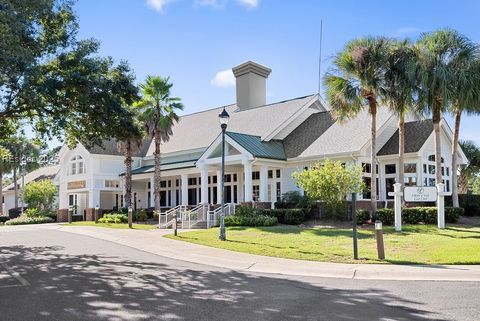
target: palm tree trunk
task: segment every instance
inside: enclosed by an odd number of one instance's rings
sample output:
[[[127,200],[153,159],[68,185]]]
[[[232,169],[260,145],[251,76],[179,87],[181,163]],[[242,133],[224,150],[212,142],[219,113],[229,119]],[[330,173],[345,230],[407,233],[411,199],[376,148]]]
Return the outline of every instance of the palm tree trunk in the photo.
[[[399,117],[399,121],[398,125],[399,129],[399,172],[398,170],[399,176],[398,183],[402,183],[402,189],[403,191],[405,181],[404,178],[404,173],[405,169],[404,165],[405,155],[405,123],[404,114],[400,113]],[[404,199],[402,197],[402,203],[404,203]]]
[[[3,172],[4,171],[0,170],[0,216],[4,214],[3,211]]]
[[[17,176],[17,168],[15,167],[13,168],[13,172],[14,190],[14,202],[15,208],[18,208],[18,193]]]
[[[161,172],[161,168],[160,147],[161,139],[159,130],[156,130],[154,139],[155,141],[155,148],[154,159],[155,163],[154,180],[154,192],[155,210],[158,211],[160,210],[160,192]]]
[[[432,114],[432,118],[434,131],[435,149],[435,161],[436,167],[435,171],[436,177],[435,184],[442,183],[441,164],[441,144],[440,127],[441,113],[440,106],[440,102],[437,101],[433,109]]]
[[[127,208],[129,208],[133,205],[131,204],[132,196],[132,148],[131,143],[129,140],[127,143],[125,155],[125,161],[124,161],[126,169],[125,174],[125,203]],[[129,209],[128,214],[128,222],[130,229],[132,226],[132,213]]]
[[[376,154],[376,121],[377,107],[375,99],[371,99],[369,100],[371,119],[371,173],[372,171],[371,178],[371,215],[372,221],[376,219],[377,203],[377,187],[376,180],[377,174],[376,167],[377,169]]]
[[[451,167],[452,179],[451,178],[452,184],[452,199],[453,207],[459,207],[458,189],[457,178],[457,159],[458,149],[459,131],[462,113],[462,111],[458,110],[455,117],[454,134],[452,146],[452,163]]]
[[[462,194],[467,194],[468,192],[468,176],[466,171],[462,171],[460,174],[459,183],[459,193]]]

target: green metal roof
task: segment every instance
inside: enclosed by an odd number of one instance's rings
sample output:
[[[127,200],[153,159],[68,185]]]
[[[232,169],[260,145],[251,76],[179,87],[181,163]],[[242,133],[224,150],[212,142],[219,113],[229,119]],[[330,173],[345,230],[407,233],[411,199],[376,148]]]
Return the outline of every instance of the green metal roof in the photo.
[[[194,167],[193,162],[197,161],[200,156],[201,156],[203,152],[196,152],[192,153],[174,156],[161,157],[161,171],[183,168]],[[144,174],[149,173],[154,173],[154,165],[147,165],[132,170],[132,175]],[[123,176],[126,174],[123,172],[118,176]]]
[[[283,145],[282,141],[278,140],[273,140],[266,142],[262,141],[260,136],[251,135],[232,132],[226,132],[226,136],[227,135],[244,148],[255,157],[262,158],[282,160],[286,160],[286,156]]]

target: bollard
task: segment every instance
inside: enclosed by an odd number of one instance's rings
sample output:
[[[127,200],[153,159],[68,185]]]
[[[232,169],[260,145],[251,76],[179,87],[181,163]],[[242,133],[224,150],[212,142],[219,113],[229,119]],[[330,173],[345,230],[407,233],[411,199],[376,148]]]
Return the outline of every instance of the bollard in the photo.
[[[356,193],[352,193],[352,209],[353,237],[353,243],[354,259],[357,260],[358,260],[358,250],[357,231],[357,224],[356,205]]]
[[[95,214],[94,221],[95,219],[95,224],[98,224],[98,217],[99,207],[98,204],[95,208],[95,211],[94,216]]]
[[[384,246],[383,235],[383,231],[382,222],[377,220],[375,223],[375,232],[377,247],[378,257],[380,260],[384,260],[385,258]]]
[[[133,210],[132,206],[129,206],[128,209],[128,224],[129,228],[132,228],[133,214]]]
[[[69,207],[68,212],[68,223],[70,224],[72,223],[73,207]]]

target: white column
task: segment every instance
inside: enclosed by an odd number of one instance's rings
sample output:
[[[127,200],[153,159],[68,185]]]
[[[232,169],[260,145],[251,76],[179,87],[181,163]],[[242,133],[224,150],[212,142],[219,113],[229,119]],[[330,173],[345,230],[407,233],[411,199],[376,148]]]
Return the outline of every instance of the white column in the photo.
[[[201,172],[201,194],[200,203],[207,204],[208,202],[208,166],[206,165],[204,165],[200,168]]]
[[[221,179],[222,179],[221,175],[221,171],[217,171],[217,204],[221,204]]]
[[[394,192],[389,192],[389,196],[394,196],[394,211],[395,227],[395,231],[401,231],[402,225],[402,210],[401,206],[402,202],[402,194],[403,196],[402,188],[402,184],[398,183],[394,183]]]
[[[267,202],[268,200],[268,166],[263,164],[260,168],[260,185],[259,198],[261,202]]]
[[[181,174],[181,205],[188,205],[188,174]]]
[[[149,206],[151,207],[155,207],[154,192],[154,177],[151,177],[150,180],[150,202]]]
[[[237,181],[238,189],[237,202],[241,203],[240,202],[244,199],[244,194],[243,183],[244,179],[243,176],[243,172],[238,172],[237,175]]]
[[[96,189],[92,189],[89,191],[89,195],[88,208],[95,208],[98,204],[98,206],[102,207],[100,203],[100,190]]]
[[[251,161],[243,161],[245,177],[244,186],[244,198],[245,202],[251,202],[252,200],[253,189],[252,174],[252,165]]]
[[[445,217],[444,200],[444,196],[449,194],[451,193],[445,193],[444,190],[444,184],[442,183],[438,183],[437,185],[436,183],[437,191],[437,207],[438,227],[440,229],[444,229],[445,227]]]

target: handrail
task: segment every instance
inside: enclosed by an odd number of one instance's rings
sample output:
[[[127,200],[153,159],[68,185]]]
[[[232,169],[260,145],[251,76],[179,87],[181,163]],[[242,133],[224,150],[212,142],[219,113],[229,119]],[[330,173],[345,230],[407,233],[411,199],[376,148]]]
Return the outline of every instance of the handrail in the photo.
[[[162,213],[161,211],[159,214],[159,228],[167,228],[173,224],[173,220],[175,219],[175,215],[177,214],[177,220],[180,216],[180,220],[184,219],[183,218],[182,216],[187,207],[186,205],[178,205]],[[164,222],[162,225],[162,217]]]
[[[221,206],[211,211],[209,211],[207,215],[207,228],[209,228],[216,225],[217,221],[217,218],[220,217],[222,211],[222,207]],[[234,203],[226,203],[223,208],[225,216],[234,215],[235,213],[236,208],[236,204]]]
[[[203,204],[198,204],[197,206],[190,210],[185,212],[185,214],[187,217],[188,227],[190,228],[197,223],[202,221],[206,221],[207,220],[206,216],[208,215],[210,205],[206,203],[201,203]]]

